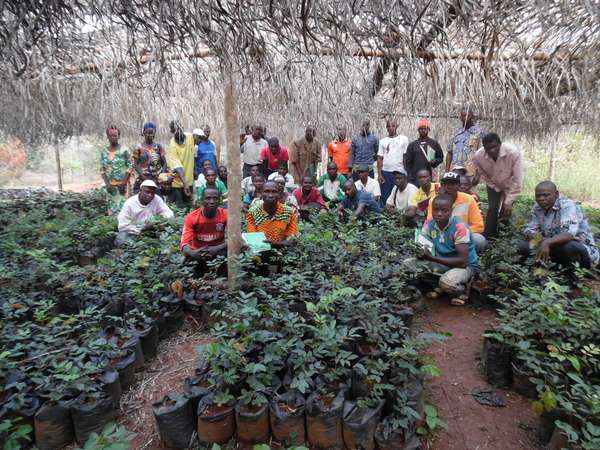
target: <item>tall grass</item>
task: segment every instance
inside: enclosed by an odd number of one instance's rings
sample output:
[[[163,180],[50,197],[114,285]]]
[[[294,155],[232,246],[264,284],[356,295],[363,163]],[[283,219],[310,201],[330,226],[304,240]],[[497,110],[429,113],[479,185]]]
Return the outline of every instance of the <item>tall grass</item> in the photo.
[[[598,183],[600,176],[600,143],[596,136],[581,132],[567,131],[532,141],[525,141],[520,143],[523,150],[525,171],[524,188],[524,195],[533,196],[535,187],[539,182],[549,178],[551,158],[551,146],[555,145],[554,158],[555,156],[554,171],[552,179],[557,185],[561,194],[576,200],[589,203],[596,207],[600,206],[600,187]]]

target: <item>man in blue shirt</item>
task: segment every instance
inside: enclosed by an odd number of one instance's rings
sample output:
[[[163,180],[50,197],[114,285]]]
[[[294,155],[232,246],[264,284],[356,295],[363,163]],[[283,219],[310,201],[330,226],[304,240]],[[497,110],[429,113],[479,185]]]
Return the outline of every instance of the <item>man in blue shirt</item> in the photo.
[[[467,299],[463,294],[468,283],[478,270],[478,260],[474,242],[468,225],[457,217],[452,217],[453,200],[450,195],[444,193],[434,197],[432,205],[432,218],[425,222],[421,231],[422,238],[431,243],[431,249],[424,247],[418,258],[425,260],[428,267],[433,273],[442,274],[439,280],[439,286],[435,293],[444,292],[459,296],[451,300],[452,305],[463,305]]]
[[[536,259],[542,262],[552,261],[565,267],[574,265],[576,263],[587,269],[599,262],[600,255],[587,219],[580,208],[574,201],[560,196],[556,185],[550,181],[543,181],[536,186],[535,191],[536,204],[531,213],[530,221],[524,230],[527,241],[521,242],[518,251],[525,258],[531,254],[537,243]]]
[[[374,199],[373,195],[365,191],[358,191],[353,180],[348,180],[343,184],[343,189],[345,196],[342,202],[338,206],[338,215],[343,216],[345,211],[348,210],[352,211],[351,216],[354,219],[366,216],[371,213],[377,214],[381,213],[381,208],[378,202]]]
[[[367,119],[363,121],[361,132],[353,137],[350,150],[349,165],[353,170],[353,175],[354,181],[358,181],[358,174],[355,169],[360,166],[369,166],[369,175],[372,179],[374,176],[373,167],[379,147],[379,140],[377,136],[370,132],[370,121]]]
[[[216,171],[217,169],[216,146],[214,142],[209,139],[210,127],[205,126],[204,129],[198,128],[199,129],[194,129],[192,133],[194,138],[194,142],[196,147],[195,172],[196,177],[202,172],[203,166],[203,162],[207,160],[211,162],[212,169]]]

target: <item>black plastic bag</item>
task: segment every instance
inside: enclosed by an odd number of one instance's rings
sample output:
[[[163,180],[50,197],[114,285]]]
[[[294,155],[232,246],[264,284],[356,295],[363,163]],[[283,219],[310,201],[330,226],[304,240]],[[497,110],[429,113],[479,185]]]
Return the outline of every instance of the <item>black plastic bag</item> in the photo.
[[[41,450],[59,450],[72,443],[75,437],[74,428],[71,417],[70,410],[71,401],[48,401],[38,410],[34,417],[35,444]]]
[[[192,410],[195,414],[197,410],[199,402],[204,396],[208,395],[211,391],[210,385],[207,379],[206,375],[202,376],[198,376],[190,377],[185,378],[184,383],[184,392],[186,396],[190,399],[192,406]]]
[[[73,423],[76,440],[79,445],[83,445],[92,433],[101,433],[104,425],[115,420],[117,415],[113,403],[113,399],[108,395],[103,393],[98,397],[89,396],[84,393],[76,399],[71,405],[70,410]]]
[[[214,395],[212,393],[205,396],[200,400],[197,412],[198,420],[198,438],[201,444],[210,445],[215,443],[221,445],[227,443],[234,435],[236,426],[233,401],[225,405],[218,405],[214,403]]]
[[[135,334],[132,330],[130,334],[122,337],[122,339],[126,339],[126,340],[121,347],[123,349],[130,349],[134,352],[135,358],[135,371],[143,369],[145,362],[144,356],[139,335]]]
[[[311,445],[320,449],[343,449],[344,445],[342,427],[342,419],[345,391],[340,389],[331,402],[324,401],[317,391],[308,398],[306,405],[306,425],[308,440]]]
[[[113,401],[115,408],[118,408],[120,403],[120,399],[122,395],[122,392],[120,380],[119,373],[116,369],[112,368],[107,368],[104,372],[101,377],[101,382],[103,386],[103,390],[110,395]]]
[[[510,348],[490,337],[484,337],[481,362],[485,378],[491,384],[497,387],[503,387],[508,386],[512,383],[511,360],[511,353]]]
[[[166,311],[164,316],[166,321],[166,334],[169,335],[174,333],[180,329],[183,325],[184,321],[184,312],[181,306],[179,308],[172,310]]]
[[[159,339],[159,333],[158,326],[155,321],[147,323],[144,322],[136,324],[134,331],[137,335],[139,337],[144,360],[150,360],[156,356]]]
[[[382,399],[375,408],[359,407],[353,402],[346,402],[344,409],[343,432],[344,443],[346,448],[353,449],[374,450],[375,446],[374,436],[376,428],[380,420],[383,407],[385,402]]]
[[[266,404],[260,407],[251,407],[238,403],[235,408],[236,412],[236,437],[239,442],[252,444],[267,443],[270,437],[269,426],[269,410]]]
[[[274,439],[286,446],[298,446],[306,441],[305,412],[305,407],[306,401],[303,395],[297,391],[289,391],[273,399],[270,403],[270,419],[271,431]]]
[[[128,350],[124,350],[118,353],[116,357],[111,360],[111,367],[115,368],[118,371],[119,375],[120,384],[122,391],[127,390],[131,385],[135,383],[135,353],[130,349]]]
[[[191,401],[184,395],[176,393],[169,393],[161,400],[152,404],[153,413],[156,421],[157,427],[161,440],[166,447],[174,449],[185,449],[189,447],[196,429],[196,424],[194,418]]]

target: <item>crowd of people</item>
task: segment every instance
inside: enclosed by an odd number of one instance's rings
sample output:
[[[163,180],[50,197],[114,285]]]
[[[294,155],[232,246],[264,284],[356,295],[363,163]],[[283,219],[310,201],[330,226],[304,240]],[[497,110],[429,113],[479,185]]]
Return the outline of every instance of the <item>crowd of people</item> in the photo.
[[[358,133],[349,138],[345,127],[338,127],[335,138],[326,145],[327,161],[321,161],[322,147],[312,126],[306,127],[304,135],[291,143],[289,149],[282,145],[277,137],[267,135],[265,126],[255,124],[239,137],[243,178],[241,185],[247,232],[264,232],[266,243],[275,248],[291,245],[298,230],[298,220],[309,220],[314,213],[331,213],[350,220],[377,220],[377,214],[402,214],[406,226],[420,227],[421,257],[440,278],[438,290],[452,294],[454,304],[463,304],[465,288],[478,271],[478,256],[497,235],[499,222],[511,217],[513,204],[521,192],[523,180],[522,156],[518,146],[502,141],[496,133],[483,133],[471,108],[460,111],[460,125],[453,134],[445,155],[439,142],[429,137],[431,126],[427,119],[420,119],[416,126],[416,140],[397,133],[396,121],[386,121],[387,136],[380,139],[371,130],[369,120],[364,120]],[[211,129],[208,125],[188,133],[174,120],[170,125],[171,139],[166,148],[155,142],[156,126],[150,122],[143,125],[143,140],[132,152],[119,144],[119,128],[112,126],[106,130],[108,143],[101,151],[101,172],[108,197],[109,214],[118,214],[119,232],[117,242],[121,244],[142,231],[153,215],[168,217],[174,215],[169,204],[193,209],[185,218],[180,249],[187,257],[204,265],[207,260],[226,253],[225,237],[227,220],[228,167],[220,164],[221,159],[217,146],[210,138]],[[559,195],[556,185],[544,180],[535,189],[536,202],[518,250],[525,259],[533,250],[540,261],[552,260],[564,266],[577,264],[586,269],[598,263],[600,256],[584,213],[576,203]],[[480,199],[472,187],[485,182],[488,204],[485,219],[480,208]],[[317,178],[319,165],[326,163],[326,172]],[[435,168],[443,169],[438,182],[434,181]],[[126,199],[130,184],[134,195]]]

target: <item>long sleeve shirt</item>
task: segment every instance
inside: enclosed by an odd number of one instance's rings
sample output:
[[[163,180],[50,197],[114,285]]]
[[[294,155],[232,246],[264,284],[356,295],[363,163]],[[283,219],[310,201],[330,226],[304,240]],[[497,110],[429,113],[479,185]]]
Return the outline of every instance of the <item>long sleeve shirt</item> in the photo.
[[[361,134],[356,135],[352,139],[349,164],[350,168],[354,165],[363,165],[372,166],[375,160],[379,147],[379,140],[377,136],[371,133],[370,133],[365,136]]]
[[[416,175],[420,170],[425,169],[431,173],[433,169],[443,162],[444,156],[443,151],[439,143],[428,137],[424,139],[417,139],[409,144],[405,155],[404,166],[407,172],[409,182],[416,185],[418,181]]]
[[[165,218],[170,218],[174,215],[173,211],[169,208],[161,197],[156,194],[151,202],[146,205],[142,205],[139,200],[138,194],[129,198],[125,203],[118,215],[118,228],[119,232],[125,232],[133,234],[139,234],[147,223],[148,223],[154,215],[159,215]]]
[[[473,164],[479,173],[481,178],[489,187],[497,192],[501,192],[505,194],[504,203],[510,205],[515,201],[522,188],[523,181],[522,158],[520,150],[514,145],[509,143],[502,143],[500,149],[498,157],[495,161],[486,153],[484,148],[480,148],[475,154],[473,158]]]

